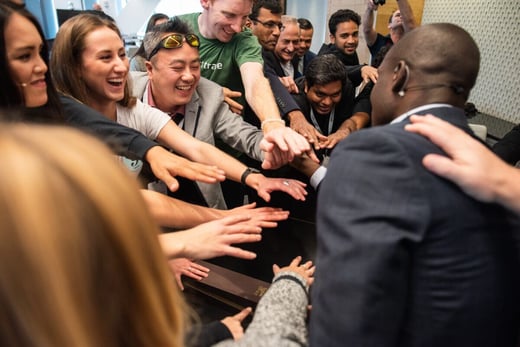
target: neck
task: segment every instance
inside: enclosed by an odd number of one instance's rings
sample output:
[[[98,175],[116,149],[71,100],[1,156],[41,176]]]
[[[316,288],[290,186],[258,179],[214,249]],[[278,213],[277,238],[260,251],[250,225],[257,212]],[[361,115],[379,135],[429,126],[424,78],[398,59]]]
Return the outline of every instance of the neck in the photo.
[[[213,39],[215,38],[213,34],[212,36],[211,33],[209,29],[205,24],[206,24],[206,20],[207,14],[203,11],[199,16],[197,19],[198,24],[199,28],[199,33],[200,31],[201,36],[207,39]]]
[[[102,103],[94,101],[89,100],[87,103],[88,106],[94,109],[102,114],[106,117],[114,121],[118,120],[117,119],[117,111],[116,102],[114,101],[106,102]]]

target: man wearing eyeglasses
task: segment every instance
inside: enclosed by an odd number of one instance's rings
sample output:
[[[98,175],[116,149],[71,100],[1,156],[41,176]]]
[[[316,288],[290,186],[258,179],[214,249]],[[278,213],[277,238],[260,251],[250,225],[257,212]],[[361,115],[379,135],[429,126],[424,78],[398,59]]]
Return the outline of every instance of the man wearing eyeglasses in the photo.
[[[299,155],[305,152],[311,153],[312,149],[305,138],[286,126],[280,115],[274,96],[268,81],[264,76],[261,49],[257,39],[249,31],[242,31],[252,7],[252,0],[200,0],[203,8],[202,13],[195,13],[179,16],[184,20],[189,23],[201,40],[200,55],[202,76],[219,84],[231,90],[241,92],[237,99],[243,108],[247,102],[261,123],[261,128],[267,139],[272,139],[277,145],[277,151],[285,159],[275,164],[277,165],[292,160],[295,155]],[[226,101],[232,104],[232,100],[227,94]]]

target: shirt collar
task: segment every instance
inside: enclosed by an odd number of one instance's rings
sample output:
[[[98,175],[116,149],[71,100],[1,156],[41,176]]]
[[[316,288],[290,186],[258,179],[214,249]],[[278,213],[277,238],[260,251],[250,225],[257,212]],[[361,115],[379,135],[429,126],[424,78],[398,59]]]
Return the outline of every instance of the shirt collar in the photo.
[[[417,107],[410,110],[394,119],[390,124],[398,123],[401,122],[410,116],[428,109],[436,108],[445,107],[453,108],[453,106],[448,104],[440,103],[432,103],[434,104],[429,104]]]

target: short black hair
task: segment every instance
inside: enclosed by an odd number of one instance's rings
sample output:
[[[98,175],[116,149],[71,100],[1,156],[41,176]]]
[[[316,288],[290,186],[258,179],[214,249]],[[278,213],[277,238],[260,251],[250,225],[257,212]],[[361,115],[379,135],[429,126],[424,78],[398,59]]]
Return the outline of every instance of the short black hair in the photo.
[[[312,24],[308,19],[304,18],[298,18],[298,21],[300,29],[309,30],[309,29],[313,29],[313,25]]]
[[[168,21],[152,27],[151,31],[150,31],[144,35],[143,42],[146,60],[150,55],[151,53],[159,43],[165,33],[175,33],[185,35],[189,34],[194,32],[189,25],[178,17],[174,16],[169,19]]]
[[[258,0],[254,2],[251,13],[248,17],[252,20],[257,20],[258,18],[259,12],[261,8],[264,8],[270,11],[271,13],[276,14],[283,14],[283,9],[281,5],[279,0]]]
[[[346,82],[347,75],[345,66],[339,58],[332,54],[325,54],[315,57],[309,64],[305,73],[305,79],[307,87],[310,88],[314,85],[324,85],[340,80],[343,88]]]
[[[332,35],[335,35],[337,30],[337,26],[341,23],[347,22],[351,21],[355,23],[359,26],[361,25],[361,18],[359,14],[349,9],[340,9],[331,15],[328,22],[329,30]]]

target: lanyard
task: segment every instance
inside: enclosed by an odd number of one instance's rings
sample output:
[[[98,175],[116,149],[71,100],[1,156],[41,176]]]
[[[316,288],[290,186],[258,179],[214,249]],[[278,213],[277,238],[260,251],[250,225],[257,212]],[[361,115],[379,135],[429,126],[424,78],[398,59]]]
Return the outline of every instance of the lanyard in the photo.
[[[320,127],[314,114],[312,107],[311,106],[310,112],[311,120],[315,128],[323,134],[328,136],[329,135],[331,134],[333,126],[335,114],[335,109],[332,110],[329,116],[328,130],[327,134],[324,134],[324,133]]]

